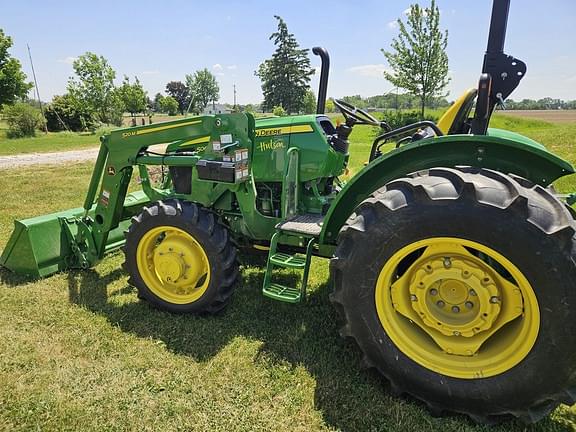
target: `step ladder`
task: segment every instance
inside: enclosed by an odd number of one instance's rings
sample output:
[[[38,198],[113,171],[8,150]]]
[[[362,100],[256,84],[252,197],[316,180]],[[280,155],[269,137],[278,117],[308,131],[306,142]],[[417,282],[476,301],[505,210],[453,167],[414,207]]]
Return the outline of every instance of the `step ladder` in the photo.
[[[276,300],[291,303],[298,303],[306,298],[306,291],[312,254],[315,245],[322,228],[322,224],[323,216],[315,214],[300,214],[282,222],[276,226],[276,231],[271,240],[269,253],[263,287],[263,295]],[[303,272],[300,285],[299,287],[289,287],[278,283],[272,282],[273,271],[275,267],[280,268],[286,268],[299,270]],[[278,251],[278,242],[282,236],[292,236],[305,239],[306,245],[305,254],[298,253],[294,254]]]

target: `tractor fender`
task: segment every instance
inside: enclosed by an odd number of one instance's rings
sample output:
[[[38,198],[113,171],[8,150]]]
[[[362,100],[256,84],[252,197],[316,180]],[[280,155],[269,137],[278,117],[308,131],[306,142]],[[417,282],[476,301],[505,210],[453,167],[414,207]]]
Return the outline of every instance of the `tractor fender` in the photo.
[[[542,145],[524,136],[510,132],[491,129],[488,135],[449,135],[424,139],[403,146],[375,159],[354,176],[343,188],[332,203],[325,217],[319,240],[321,244],[335,244],[339,231],[356,207],[376,190],[392,180],[416,171],[438,167],[471,166],[496,170],[500,172],[518,175],[544,187],[561,177],[576,172],[571,164],[550,152]]]

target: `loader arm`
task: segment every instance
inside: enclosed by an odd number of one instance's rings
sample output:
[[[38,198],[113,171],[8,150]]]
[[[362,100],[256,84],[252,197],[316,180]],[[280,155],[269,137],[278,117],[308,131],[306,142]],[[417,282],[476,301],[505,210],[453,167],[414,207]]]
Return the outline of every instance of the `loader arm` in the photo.
[[[83,207],[15,222],[15,229],[0,257],[0,265],[19,273],[35,277],[40,277],[71,268],[90,268],[103,258],[106,253],[118,248],[124,244],[123,231],[129,227],[131,218],[140,212],[146,204],[166,197],[183,198],[188,196],[166,189],[170,185],[166,182],[161,189],[154,189],[151,184],[146,167],[152,165],[194,167],[202,157],[212,158],[214,150],[211,146],[224,134],[233,134],[244,147],[250,146],[254,135],[254,120],[252,116],[241,114],[200,116],[151,125],[114,130],[100,138],[101,144]],[[139,169],[142,191],[128,193],[135,165]],[[223,192],[222,184],[216,184],[206,195],[206,200],[217,199],[217,192]],[[166,150],[149,151],[150,146],[167,143]]]
[[[159,144],[168,144],[173,143],[176,147],[190,141],[205,137],[207,142],[215,125],[215,118],[211,116],[187,118],[180,120],[152,125],[115,130],[101,138],[101,145],[84,204],[84,213],[83,222],[90,225],[95,247],[90,253],[89,261],[94,262],[102,258],[105,252],[109,233],[119,225],[120,221],[128,219],[133,215],[132,211],[125,211],[124,205],[134,166],[139,164],[141,158],[147,157],[146,165],[157,164],[161,165],[169,163],[165,159],[170,156],[156,155],[148,155],[144,153],[148,147]],[[176,156],[179,162],[193,166],[199,158],[192,153]],[[93,217],[88,216],[94,205],[96,205]]]

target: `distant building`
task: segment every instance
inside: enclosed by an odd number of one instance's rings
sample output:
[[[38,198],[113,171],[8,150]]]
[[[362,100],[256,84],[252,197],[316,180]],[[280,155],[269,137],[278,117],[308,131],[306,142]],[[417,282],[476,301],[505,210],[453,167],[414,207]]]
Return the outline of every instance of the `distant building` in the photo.
[[[207,115],[220,114],[224,114],[231,113],[231,110],[228,108],[223,104],[213,103],[208,103],[203,112],[203,114]]]

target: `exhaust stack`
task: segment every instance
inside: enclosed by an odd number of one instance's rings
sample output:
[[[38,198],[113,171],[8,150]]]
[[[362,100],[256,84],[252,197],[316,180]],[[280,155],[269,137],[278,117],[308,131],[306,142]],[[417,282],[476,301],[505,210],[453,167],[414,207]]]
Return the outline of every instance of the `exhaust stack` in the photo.
[[[325,108],[327,93],[328,77],[330,64],[330,60],[329,55],[326,49],[321,47],[314,47],[312,50],[313,54],[320,56],[322,64],[321,67],[321,71],[317,103],[317,114],[325,114]]]

